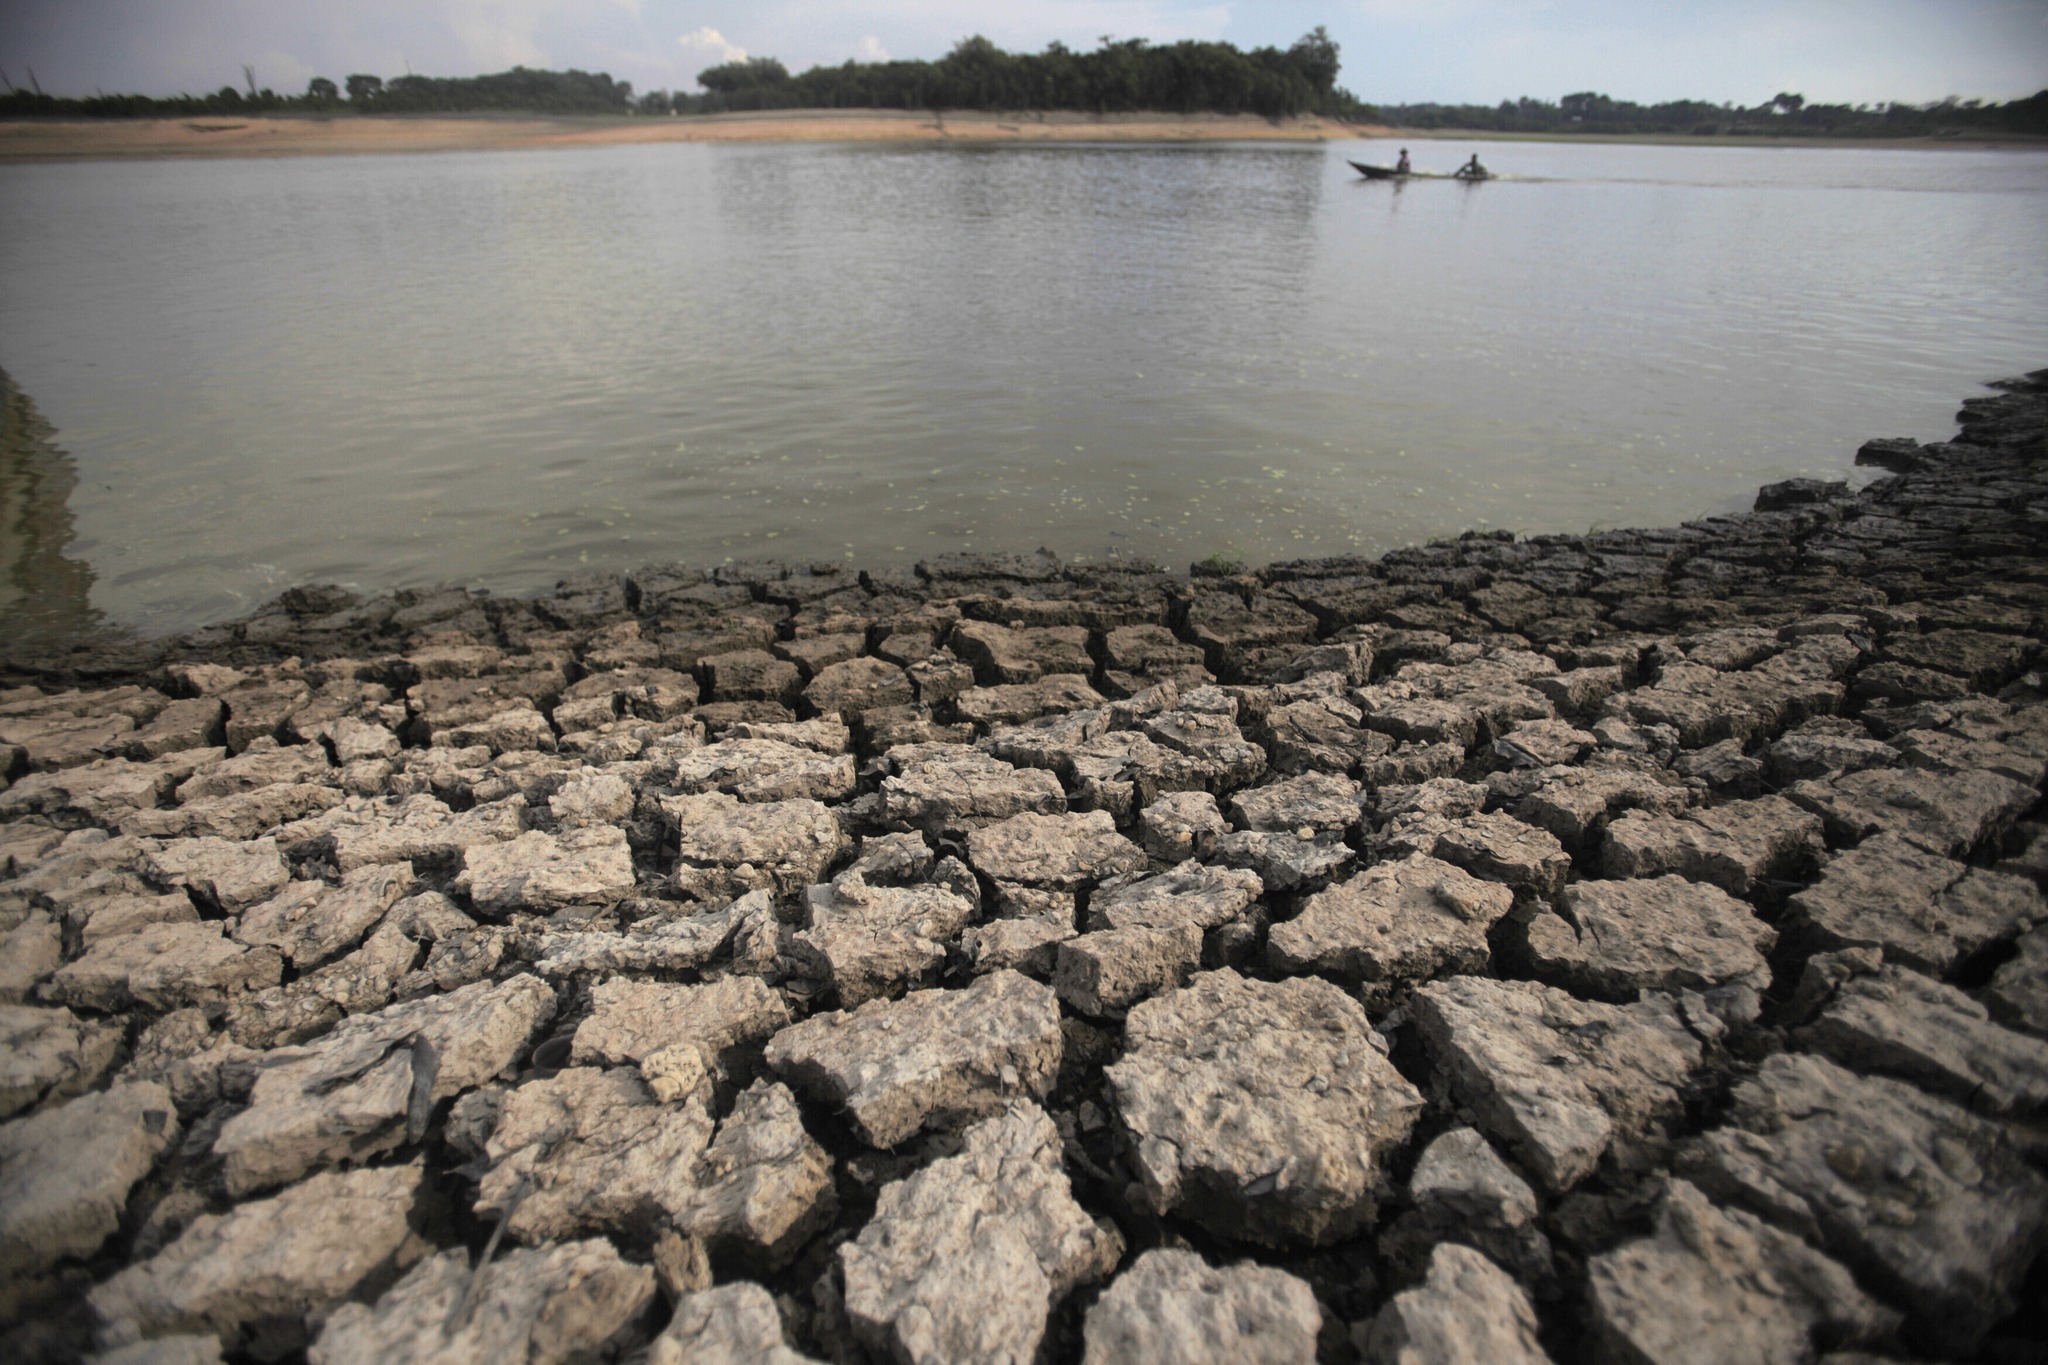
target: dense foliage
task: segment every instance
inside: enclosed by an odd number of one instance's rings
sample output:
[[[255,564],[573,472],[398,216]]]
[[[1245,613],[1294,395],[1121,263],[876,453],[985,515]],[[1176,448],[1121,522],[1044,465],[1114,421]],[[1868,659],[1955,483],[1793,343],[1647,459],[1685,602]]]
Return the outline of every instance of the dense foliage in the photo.
[[[711,68],[698,75],[706,95],[675,98],[676,107],[702,112],[797,108],[873,108],[1002,110],[1053,109],[1095,112],[1247,113],[1275,117],[1312,113],[1340,116],[1370,115],[1352,96],[1334,85],[1339,67],[1339,46],[1319,27],[1285,50],[1267,47],[1245,52],[1225,43],[1184,42],[1155,46],[1142,39],[1107,42],[1093,52],[1076,52],[1056,42],[1037,54],[1008,54],[984,37],[967,38],[938,62],[898,61],[814,68],[794,77],[777,60],[760,58]]]
[[[510,71],[469,78],[438,78],[409,74],[386,81],[374,75],[352,74],[345,79],[346,105],[333,81],[314,76],[303,96],[282,96],[249,80],[245,91],[228,85],[208,95],[157,98],[135,95],[100,95],[79,99],[53,97],[36,90],[13,89],[0,98],[0,114],[102,117],[164,117],[196,115],[353,112],[378,114],[493,111],[562,114],[623,114],[631,110],[632,86],[602,73],[537,71],[517,66]]]
[[[1627,134],[1672,133],[1705,136],[1758,136],[1909,137],[2002,134],[2048,134],[2048,89],[2026,99],[2003,104],[1950,100],[1923,106],[1893,103],[1871,106],[1809,104],[1797,93],[1782,93],[1753,108],[1683,100],[1644,106],[1589,91],[1567,95],[1555,104],[1526,97],[1494,106],[1421,104],[1381,107],[1385,121],[1408,128],[1560,134]]]
[[[898,61],[818,67],[794,76],[773,57],[719,65],[699,73],[704,95],[650,93],[635,99],[630,85],[601,74],[521,69],[471,78],[347,76],[345,107],[332,81],[316,77],[303,97],[280,96],[268,89],[224,87],[210,95],[158,99],[123,95],[68,99],[18,89],[0,98],[0,114],[117,117],[352,111],[367,113],[514,111],[549,113],[696,113],[797,108],[1032,109],[1135,112],[1370,115],[1350,94],[1336,87],[1339,47],[1320,27],[1285,50],[1269,47],[1243,52],[1228,44],[1185,42],[1157,47],[1142,39],[1106,42],[1094,52],[1077,53],[1055,42],[1040,54],[1008,54],[983,37],[966,38],[940,61]]]

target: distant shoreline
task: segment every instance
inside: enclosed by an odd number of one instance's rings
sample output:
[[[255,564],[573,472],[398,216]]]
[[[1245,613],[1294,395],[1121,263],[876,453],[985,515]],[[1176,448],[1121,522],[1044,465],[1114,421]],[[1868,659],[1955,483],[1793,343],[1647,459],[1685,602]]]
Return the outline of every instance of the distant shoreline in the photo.
[[[1421,141],[1583,143],[1648,145],[1777,148],[1857,148],[1907,150],[2048,150],[2048,138],[2023,136],[1879,138],[1840,136],[1793,136],[1695,135],[1683,133],[1644,133],[1622,134],[1520,132],[1459,129],[1425,129],[1377,127],[1358,133],[1362,137]]]
[[[1349,124],[1313,115],[1273,120],[1253,115],[1091,114],[1064,111],[1028,112],[865,110],[792,110],[755,113],[634,118],[472,114],[459,116],[207,117],[141,120],[0,120],[0,163],[375,154],[552,148],[676,142],[1070,142],[1161,143],[1237,141],[1317,142],[1374,139],[1469,142],[1492,141],[1588,142],[1704,146],[1837,147],[1986,150],[2048,148],[2048,139],[2014,137],[1913,139],[1701,137],[1680,134],[1560,135]]]
[[[310,118],[209,116],[189,119],[0,121],[0,162],[386,154],[686,142],[964,142],[1098,141],[1109,142],[1312,141],[1346,140],[1383,131],[1312,116],[1272,119],[1249,115],[1216,115],[946,112],[891,110],[795,110],[738,114],[627,118],[499,115]]]

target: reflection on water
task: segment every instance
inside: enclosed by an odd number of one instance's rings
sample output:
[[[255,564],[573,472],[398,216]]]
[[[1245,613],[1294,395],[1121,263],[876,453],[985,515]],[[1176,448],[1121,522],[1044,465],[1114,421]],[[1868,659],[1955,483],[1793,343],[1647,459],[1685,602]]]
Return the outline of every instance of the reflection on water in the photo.
[[[292,582],[332,581],[367,591],[453,580],[526,593],[575,570],[769,556],[889,566],[959,548],[1139,556],[1181,566],[1218,552],[1251,562],[1390,548],[1485,525],[1530,532],[1669,523],[1731,507],[1761,483],[1797,475],[1847,476],[1854,447],[1875,434],[1941,439],[1970,384],[2042,364],[2048,329],[2048,153],[1432,143],[1417,161],[1447,171],[1473,152],[1508,179],[1486,184],[1362,182],[1345,160],[1391,160],[1394,147],[1330,146],[658,146],[434,156],[0,167],[0,360],[59,428],[79,470],[71,555],[92,565],[91,602],[114,620],[157,633],[247,613]]]
[[[101,616],[89,603],[94,574],[88,565],[65,555],[74,535],[74,517],[67,502],[77,481],[74,462],[53,440],[54,432],[4,370],[0,370],[0,657],[27,657],[99,629]]]

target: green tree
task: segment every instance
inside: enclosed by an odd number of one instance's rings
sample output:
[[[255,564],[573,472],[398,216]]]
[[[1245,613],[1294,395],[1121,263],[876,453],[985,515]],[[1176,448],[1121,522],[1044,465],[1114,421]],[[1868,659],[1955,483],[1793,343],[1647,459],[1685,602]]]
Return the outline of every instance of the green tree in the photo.
[[[339,98],[339,91],[335,83],[324,77],[315,76],[309,81],[306,96],[309,100],[320,102],[333,102]]]
[[[728,94],[786,85],[791,78],[787,68],[777,59],[770,57],[755,57],[744,61],[721,64],[699,72],[697,80],[706,90],[722,94]]]
[[[1305,77],[1316,94],[1327,97],[1333,89],[1339,69],[1339,45],[1328,36],[1324,26],[1319,26],[1296,41],[1287,52],[1287,62]]]
[[[365,74],[351,74],[344,80],[348,98],[355,103],[366,103],[372,101],[383,92],[384,83],[379,76]]]

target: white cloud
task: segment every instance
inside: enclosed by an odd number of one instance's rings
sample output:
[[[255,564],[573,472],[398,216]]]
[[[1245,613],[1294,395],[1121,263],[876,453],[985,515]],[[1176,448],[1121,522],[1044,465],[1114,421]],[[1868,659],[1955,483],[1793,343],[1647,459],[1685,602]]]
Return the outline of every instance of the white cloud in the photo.
[[[748,60],[747,50],[729,41],[717,30],[707,26],[677,38],[678,45],[690,56],[704,58],[707,66]]]
[[[855,54],[856,60],[867,63],[888,62],[891,58],[879,38],[873,35],[864,35],[857,46]]]
[[[446,25],[477,70],[494,71],[514,66],[547,67],[550,63],[547,52],[540,44],[536,35],[550,5],[547,0],[457,0],[446,7]]]
[[[259,87],[268,88],[282,95],[295,95],[304,93],[308,82],[319,73],[312,67],[289,53],[273,50],[258,55],[251,64]]]

